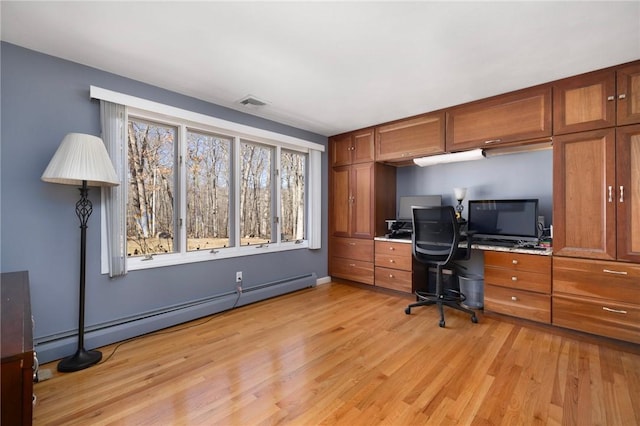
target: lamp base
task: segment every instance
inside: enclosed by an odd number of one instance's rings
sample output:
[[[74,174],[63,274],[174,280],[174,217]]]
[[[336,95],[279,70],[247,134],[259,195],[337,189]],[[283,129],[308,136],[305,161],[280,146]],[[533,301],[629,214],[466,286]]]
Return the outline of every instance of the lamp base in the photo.
[[[88,368],[97,363],[102,359],[102,353],[95,350],[88,351],[83,348],[77,351],[74,355],[63,359],[58,363],[57,370],[60,372],[72,372]]]

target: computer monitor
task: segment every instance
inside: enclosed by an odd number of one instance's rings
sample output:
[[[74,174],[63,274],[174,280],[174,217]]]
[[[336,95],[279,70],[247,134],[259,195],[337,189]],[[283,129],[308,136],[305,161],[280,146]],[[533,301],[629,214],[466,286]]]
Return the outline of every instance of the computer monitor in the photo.
[[[502,200],[469,200],[468,230],[474,233],[474,238],[482,239],[511,240],[515,241],[538,242],[538,199],[504,199]]]
[[[441,206],[441,195],[422,195],[420,196],[401,196],[399,202],[398,210],[396,219],[399,221],[412,222],[412,206],[427,207]]]

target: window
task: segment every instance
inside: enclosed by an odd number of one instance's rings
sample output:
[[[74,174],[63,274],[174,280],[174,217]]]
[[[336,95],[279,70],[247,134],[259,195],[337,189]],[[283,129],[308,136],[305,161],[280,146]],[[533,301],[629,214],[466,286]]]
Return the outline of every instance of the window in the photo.
[[[305,239],[305,191],[306,169],[306,156],[296,152],[282,150],[280,166],[280,183],[281,223],[281,241],[294,241],[298,242]]]
[[[174,199],[175,187],[175,175],[174,170],[177,128],[144,120],[131,119],[128,123],[128,177],[127,222],[127,256],[148,256],[154,254],[174,252],[176,248],[173,237],[175,233]]]
[[[104,192],[102,231],[102,272],[117,275],[131,270],[297,249],[321,249],[321,215],[322,145],[269,131],[220,119],[91,86],[91,98],[101,99],[101,119],[104,139],[123,183],[116,191]],[[120,259],[127,260],[120,265],[114,265]]]
[[[187,192],[186,197],[187,210],[186,221],[187,251],[225,248],[230,246],[230,208],[229,204],[231,199],[231,154],[232,138],[188,130],[187,136],[186,177]]]

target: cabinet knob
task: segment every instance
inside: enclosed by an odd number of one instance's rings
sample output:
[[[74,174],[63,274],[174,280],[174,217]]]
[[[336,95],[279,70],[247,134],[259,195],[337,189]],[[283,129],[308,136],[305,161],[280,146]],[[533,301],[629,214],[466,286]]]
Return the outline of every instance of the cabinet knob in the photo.
[[[511,280],[515,282],[516,281],[519,279],[515,276],[513,276],[512,275]]]
[[[513,301],[517,301],[519,299],[515,296],[511,296],[511,300]]]
[[[393,274],[389,274],[389,278],[394,278],[394,275]]]
[[[395,263],[395,260],[391,259],[389,259],[390,264],[391,263]]]
[[[615,100],[615,96],[608,96],[607,99],[607,101],[613,101]]]
[[[356,265],[352,263],[350,263],[349,266],[351,267],[355,267]]]
[[[391,246],[390,245],[389,250],[394,251],[395,249],[395,247]]]
[[[348,244],[352,246],[355,246],[357,244],[354,242],[349,242]]]
[[[620,94],[618,97],[618,99],[622,100],[626,98],[626,94]]]
[[[517,265],[518,264],[518,260],[514,259],[512,260],[512,264]]]

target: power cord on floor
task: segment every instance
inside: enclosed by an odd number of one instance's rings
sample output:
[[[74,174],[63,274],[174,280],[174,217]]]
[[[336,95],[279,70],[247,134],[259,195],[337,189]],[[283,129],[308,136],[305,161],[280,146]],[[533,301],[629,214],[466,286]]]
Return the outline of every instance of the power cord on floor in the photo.
[[[213,319],[218,317],[236,308],[241,296],[242,292],[239,288],[236,292],[237,296],[232,307],[230,309],[216,313],[211,315],[205,320],[199,323],[190,325],[177,329],[172,329],[164,331],[157,331],[142,335],[133,337],[120,342],[116,345],[111,353],[105,358],[100,362],[97,365],[103,364],[109,361],[114,355],[119,348],[125,344],[139,339],[143,337],[150,337],[158,335],[170,334],[181,331],[201,326],[208,323]]]

